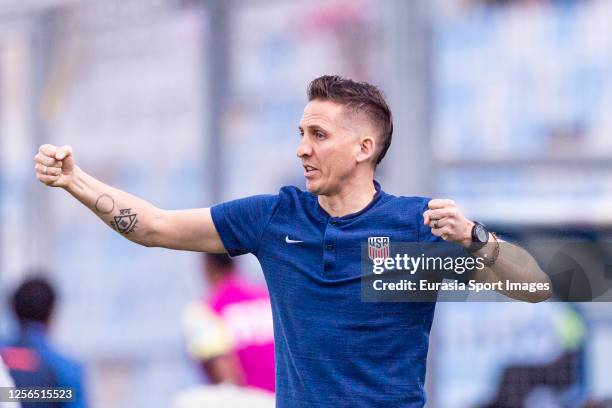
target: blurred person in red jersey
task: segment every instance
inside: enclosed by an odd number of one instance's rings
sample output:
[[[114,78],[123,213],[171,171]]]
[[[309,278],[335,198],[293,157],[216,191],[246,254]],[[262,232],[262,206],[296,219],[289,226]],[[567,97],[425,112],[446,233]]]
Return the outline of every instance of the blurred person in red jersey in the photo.
[[[12,376],[17,387],[56,388],[54,387],[69,388],[74,395],[74,400],[69,402],[22,402],[22,408],[82,408],[86,407],[83,375],[83,370],[80,364],[74,360],[57,351],[49,339],[49,331],[57,296],[54,287],[43,277],[32,277],[22,282],[14,293],[12,299],[12,308],[19,325],[19,331],[15,339],[7,343],[1,350],[2,357]]]
[[[231,258],[225,254],[206,254],[203,258],[203,274],[211,291],[206,299],[189,305],[185,310],[183,320],[188,351],[191,357],[200,362],[205,373],[213,384],[228,383],[257,388],[273,392],[275,387],[274,349],[272,315],[268,291],[262,286],[258,286],[246,281],[240,274]]]

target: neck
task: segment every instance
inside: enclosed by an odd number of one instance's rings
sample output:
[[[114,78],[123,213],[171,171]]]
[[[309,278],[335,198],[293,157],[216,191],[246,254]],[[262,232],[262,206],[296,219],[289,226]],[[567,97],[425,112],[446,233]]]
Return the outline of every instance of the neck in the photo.
[[[24,320],[20,321],[20,329],[23,331],[30,330],[34,330],[42,332],[46,332],[48,327],[48,323],[38,321],[30,320]]]
[[[208,279],[211,287],[216,289],[217,288],[225,282],[225,281],[233,276],[233,272],[217,272],[219,273],[210,274]]]
[[[319,195],[318,200],[319,204],[327,213],[333,217],[340,217],[358,212],[365,208],[372,200],[376,192],[373,182],[373,177],[365,179],[357,180],[343,184],[343,189],[337,193],[332,195]]]

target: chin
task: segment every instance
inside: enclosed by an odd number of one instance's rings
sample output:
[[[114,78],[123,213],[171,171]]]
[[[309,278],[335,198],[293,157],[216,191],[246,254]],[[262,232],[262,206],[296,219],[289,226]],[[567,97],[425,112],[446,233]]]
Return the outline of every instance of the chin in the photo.
[[[306,180],[306,188],[309,193],[317,195],[321,194],[321,188],[320,183],[315,182],[317,181],[312,181]]]
[[[306,184],[306,189],[309,193],[316,194],[317,194],[318,190],[314,184],[307,181]]]
[[[331,194],[330,186],[324,183],[319,180],[314,180],[310,181],[306,180],[306,190],[310,193],[316,195],[322,196],[326,196]]]

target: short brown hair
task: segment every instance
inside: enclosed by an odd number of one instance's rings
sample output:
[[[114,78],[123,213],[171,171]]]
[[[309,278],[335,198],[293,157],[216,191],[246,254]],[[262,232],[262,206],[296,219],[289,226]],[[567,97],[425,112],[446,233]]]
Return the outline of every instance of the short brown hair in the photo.
[[[375,165],[378,165],[384,157],[391,143],[393,130],[392,115],[388,105],[382,93],[377,87],[365,82],[358,82],[339,76],[324,75],[315,79],[309,84],[307,94],[309,101],[318,100],[327,100],[338,103],[357,112],[365,114],[380,131],[379,137],[380,145],[378,156],[375,161]]]

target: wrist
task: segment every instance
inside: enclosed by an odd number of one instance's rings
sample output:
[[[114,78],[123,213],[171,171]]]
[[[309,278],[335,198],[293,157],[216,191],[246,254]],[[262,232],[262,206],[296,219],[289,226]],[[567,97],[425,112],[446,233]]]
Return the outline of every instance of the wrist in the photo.
[[[463,238],[460,242],[460,243],[463,247],[467,249],[470,248],[473,242],[472,237],[472,230],[475,224],[475,223],[469,220],[467,220],[467,225],[463,234]]]
[[[73,195],[77,194],[82,189],[83,183],[83,176],[84,172],[77,166],[75,165],[71,172],[70,176],[67,183],[63,188],[69,193]]]
[[[472,252],[472,255],[479,256],[483,255],[484,254],[488,254],[492,252],[492,247],[493,249],[495,245],[495,241],[492,233],[490,231],[488,234],[488,242],[484,244],[481,248]]]
[[[487,259],[486,260],[483,265],[487,267],[492,267],[496,262],[499,256],[500,250],[500,244],[498,238],[494,232],[489,232],[489,242],[481,249],[477,255]]]

